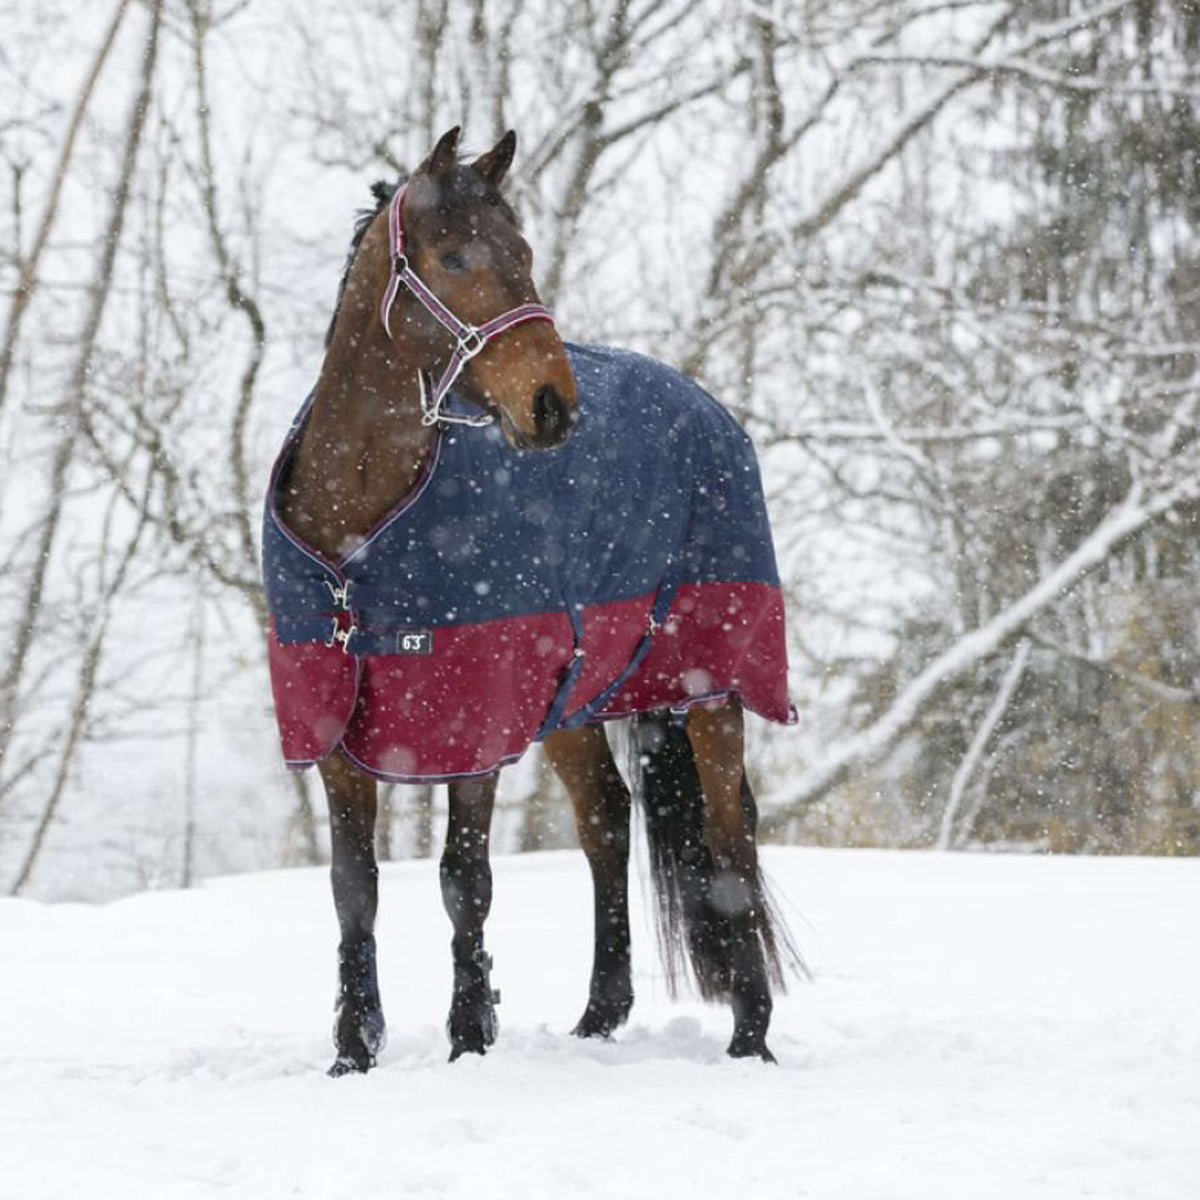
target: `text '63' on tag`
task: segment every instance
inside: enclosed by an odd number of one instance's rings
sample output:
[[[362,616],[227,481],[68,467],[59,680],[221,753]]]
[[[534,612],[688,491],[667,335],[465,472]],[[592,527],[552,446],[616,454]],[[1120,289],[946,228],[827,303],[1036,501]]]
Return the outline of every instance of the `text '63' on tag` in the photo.
[[[428,655],[432,653],[433,646],[432,639],[432,633],[428,631],[416,631],[409,630],[397,632],[395,653],[409,655]]]

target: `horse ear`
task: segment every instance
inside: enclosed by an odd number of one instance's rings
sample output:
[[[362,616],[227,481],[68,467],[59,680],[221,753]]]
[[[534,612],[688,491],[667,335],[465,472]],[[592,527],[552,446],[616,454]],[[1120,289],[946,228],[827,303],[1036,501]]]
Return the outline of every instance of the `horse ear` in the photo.
[[[461,126],[455,126],[443,135],[426,161],[426,169],[429,174],[435,176],[440,174],[456,165],[457,161],[457,149]]]
[[[472,165],[481,174],[497,189],[513,161],[516,145],[516,132],[510,129],[492,149],[479,157]]]

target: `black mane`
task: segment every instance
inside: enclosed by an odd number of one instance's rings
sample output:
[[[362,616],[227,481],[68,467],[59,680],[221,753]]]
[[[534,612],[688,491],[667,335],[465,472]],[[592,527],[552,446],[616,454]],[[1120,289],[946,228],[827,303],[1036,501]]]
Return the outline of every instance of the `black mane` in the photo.
[[[361,242],[373,220],[388,204],[394,194],[407,181],[407,176],[401,175],[396,182],[377,181],[370,187],[375,202],[373,207],[360,209],[356,215],[352,240],[338,287],[335,305],[325,339],[325,348],[328,349],[331,343],[336,322],[343,300],[348,277]]]

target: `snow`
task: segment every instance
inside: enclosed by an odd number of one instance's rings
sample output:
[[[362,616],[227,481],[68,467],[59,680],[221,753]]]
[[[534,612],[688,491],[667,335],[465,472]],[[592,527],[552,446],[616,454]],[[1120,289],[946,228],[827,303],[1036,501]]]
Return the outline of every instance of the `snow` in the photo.
[[[58,1198],[333,1197],[702,1197],[1006,1200],[1079,1197],[1194,1198],[1200,1173],[1200,861],[1067,859],[769,848],[763,852],[816,976],[779,1001],[771,1039],[780,1066],[727,1061],[728,1012],[665,997],[638,888],[634,924],[637,998],[631,1023],[611,1044],[580,1043],[566,1034],[583,1005],[590,959],[590,885],[582,855],[558,852],[498,860],[489,939],[503,996],[500,1040],[487,1057],[449,1065],[442,1024],[449,996],[449,925],[441,910],[433,862],[386,865],[381,877],[380,968],[391,1043],[370,1076],[327,1079],[336,929],[324,871],[302,870],[221,879],[191,892],[149,892],[105,906],[0,901],[0,1199]]]

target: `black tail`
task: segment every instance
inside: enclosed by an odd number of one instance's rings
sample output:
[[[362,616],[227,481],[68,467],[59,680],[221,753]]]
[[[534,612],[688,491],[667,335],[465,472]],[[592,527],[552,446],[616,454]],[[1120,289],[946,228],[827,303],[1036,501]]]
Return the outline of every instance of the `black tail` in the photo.
[[[691,746],[683,722],[665,711],[636,715],[631,724],[631,775],[634,793],[645,817],[651,870],[657,902],[656,922],[661,955],[670,994],[675,995],[687,961],[701,996],[711,1001],[731,997],[730,950],[732,935],[730,918],[710,901],[716,871],[704,834],[704,800]],[[760,870],[756,869],[752,897],[756,931],[770,980],[782,991],[789,969],[807,973],[791,935],[779,914]],[[757,808],[744,774],[741,796],[751,834],[757,825]]]

